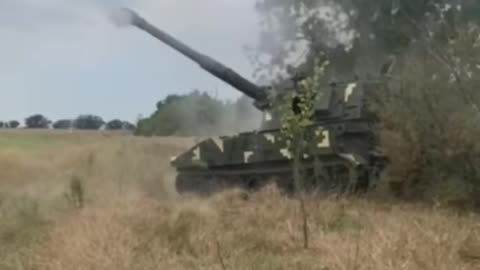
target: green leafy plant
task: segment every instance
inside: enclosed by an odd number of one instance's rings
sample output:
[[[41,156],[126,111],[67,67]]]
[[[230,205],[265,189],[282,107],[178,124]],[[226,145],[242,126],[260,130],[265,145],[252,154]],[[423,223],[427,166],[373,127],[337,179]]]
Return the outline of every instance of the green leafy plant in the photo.
[[[295,191],[298,195],[303,222],[304,247],[308,248],[309,244],[308,215],[305,203],[305,195],[306,189],[305,180],[307,179],[303,164],[303,157],[310,155],[314,156],[312,152],[312,143],[317,142],[323,139],[317,129],[312,129],[316,100],[321,97],[317,90],[320,89],[320,83],[323,77],[325,69],[329,62],[321,64],[317,63],[313,74],[297,84],[297,91],[286,95],[284,100],[278,104],[277,109],[280,116],[281,125],[280,136],[286,145],[292,161],[293,181],[294,181]]]

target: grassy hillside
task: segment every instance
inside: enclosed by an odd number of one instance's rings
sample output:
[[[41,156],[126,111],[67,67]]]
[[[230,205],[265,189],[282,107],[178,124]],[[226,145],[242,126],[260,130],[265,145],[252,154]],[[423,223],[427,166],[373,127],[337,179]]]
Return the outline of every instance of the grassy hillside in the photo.
[[[321,269],[480,269],[480,219],[476,214],[456,213],[447,209],[373,201],[366,199],[342,199],[328,198],[308,200],[311,248],[307,250],[302,249],[302,231],[300,214],[297,201],[281,197],[272,186],[253,196],[246,197],[236,190],[206,200],[178,197],[173,190],[174,173],[168,168],[168,158],[184,150],[194,142],[188,138],[136,138],[119,134],[18,131],[0,133],[0,269],[72,270],[77,269]]]

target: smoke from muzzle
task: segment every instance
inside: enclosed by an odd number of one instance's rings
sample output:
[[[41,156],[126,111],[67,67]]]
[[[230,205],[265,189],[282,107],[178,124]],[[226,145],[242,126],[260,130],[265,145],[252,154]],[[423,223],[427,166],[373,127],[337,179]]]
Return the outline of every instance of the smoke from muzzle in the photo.
[[[110,18],[115,25],[119,27],[126,27],[132,24],[134,18],[134,14],[133,13],[130,9],[124,8],[118,8],[120,9],[113,10],[110,15]]]

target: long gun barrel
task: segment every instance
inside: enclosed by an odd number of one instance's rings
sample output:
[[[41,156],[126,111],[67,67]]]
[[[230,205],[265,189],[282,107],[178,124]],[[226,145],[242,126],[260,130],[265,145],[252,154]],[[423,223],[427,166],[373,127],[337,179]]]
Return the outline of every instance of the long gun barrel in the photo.
[[[262,101],[266,99],[266,94],[264,90],[258,86],[243,77],[234,71],[208,56],[202,54],[194,50],[168,34],[149,23],[149,22],[130,9],[124,9],[129,15],[131,24],[141,29],[170,46],[198,64],[204,69],[213,75],[227,83],[256,101]]]

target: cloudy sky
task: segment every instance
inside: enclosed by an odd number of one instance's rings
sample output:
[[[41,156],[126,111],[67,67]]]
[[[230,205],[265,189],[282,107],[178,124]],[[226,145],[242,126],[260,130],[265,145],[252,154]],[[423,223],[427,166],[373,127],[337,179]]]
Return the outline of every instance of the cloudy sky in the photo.
[[[220,98],[235,98],[240,95],[227,85],[207,73],[175,51],[145,33],[133,28],[119,28],[112,24],[107,15],[113,8],[123,5],[133,8],[154,24],[186,43],[234,68],[240,73],[250,78],[253,70],[242,49],[242,45],[255,43],[257,35],[257,16],[253,10],[254,0],[101,0],[0,0],[0,89],[3,101],[0,107],[0,120],[18,119],[22,122],[25,117],[34,113],[41,113],[53,120],[61,118],[72,118],[84,113],[92,113],[102,116],[105,120],[120,118],[134,121],[139,114],[146,116],[153,112],[156,102],[171,93],[185,93],[197,88],[217,93]]]

